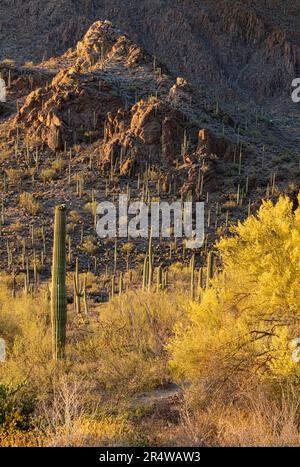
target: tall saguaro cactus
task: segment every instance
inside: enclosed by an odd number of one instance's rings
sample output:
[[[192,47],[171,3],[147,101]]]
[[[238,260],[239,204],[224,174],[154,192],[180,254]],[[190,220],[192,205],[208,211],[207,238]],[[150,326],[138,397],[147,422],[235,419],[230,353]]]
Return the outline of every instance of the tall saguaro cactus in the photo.
[[[151,289],[153,276],[153,256],[152,237],[152,228],[150,234],[149,238],[148,257],[149,261],[148,266],[148,290],[150,293]]]
[[[144,260],[143,273],[143,277],[142,288],[144,292],[147,289],[148,283],[149,263],[149,259],[147,254]]]
[[[54,235],[52,271],[51,307],[52,331],[52,345],[53,359],[56,360],[63,358],[65,349],[66,335],[67,310],[66,289],[66,205],[60,205],[55,208]]]
[[[147,290],[150,292],[151,290],[153,278],[153,271],[154,259],[152,241],[152,230],[149,237],[148,252],[148,253],[145,258],[144,262],[143,273],[143,290]]]
[[[210,286],[211,280],[213,279],[214,275],[214,257],[213,252],[209,252],[207,259],[207,273],[206,286],[207,290]]]
[[[195,256],[194,253],[190,261],[191,280],[191,299],[194,300],[195,298],[195,288],[194,284],[195,272]]]

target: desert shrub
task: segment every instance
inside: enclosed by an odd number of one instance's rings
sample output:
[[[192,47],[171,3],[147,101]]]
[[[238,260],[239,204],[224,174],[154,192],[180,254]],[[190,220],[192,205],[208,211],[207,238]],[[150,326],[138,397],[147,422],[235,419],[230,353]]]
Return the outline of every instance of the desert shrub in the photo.
[[[75,372],[58,375],[53,379],[52,384],[48,389],[51,397],[41,401],[38,407],[38,411],[40,422],[40,429],[44,434],[44,438],[40,441],[45,446],[108,446],[132,442],[135,436],[132,426],[125,416],[108,414],[103,409],[103,405],[95,387],[96,383],[95,379],[84,376],[77,376],[73,373]],[[92,398],[93,391],[97,396]]]
[[[80,215],[77,211],[73,210],[71,211],[70,211],[68,215],[68,219],[73,223],[75,224],[79,222],[81,220],[81,216]]]
[[[106,447],[128,445],[136,445],[136,439],[137,437],[133,426],[125,418],[119,417],[106,416],[101,419],[95,419],[85,416],[74,420],[70,431],[62,427],[45,439],[43,445],[51,447],[55,446],[82,447],[97,447],[99,446]]]
[[[95,212],[98,204],[95,200],[94,202],[90,202],[85,204],[84,209],[88,211],[89,211],[93,216]]]
[[[245,221],[232,228],[232,237],[222,239],[217,245],[223,260],[223,272],[215,278],[211,288],[203,293],[201,304],[193,303],[189,305],[189,325],[179,324],[176,328],[176,334],[169,344],[171,355],[171,366],[178,380],[189,380],[196,384],[204,380],[211,390],[234,388],[239,392],[242,385],[247,385],[252,377],[267,382],[278,388],[280,384],[293,384],[299,381],[300,370],[299,365],[292,357],[293,347],[293,339],[300,336],[299,314],[300,296],[299,292],[300,278],[299,246],[300,226],[300,207],[293,213],[292,204],[288,198],[282,197],[274,206],[271,201],[264,202],[256,217],[252,216]]]
[[[66,227],[66,230],[69,235],[71,233],[74,232],[76,225],[77,224],[71,223],[69,222]]]
[[[129,242],[124,244],[123,244],[121,248],[121,252],[124,254],[126,261],[127,271],[129,268],[129,263],[130,257],[134,251],[135,247],[133,243]]]
[[[55,172],[59,172],[60,173],[64,170],[66,163],[65,159],[59,158],[55,160],[54,160],[52,164],[52,168]]]
[[[1,63],[2,65],[6,65],[13,66],[15,65],[15,60],[8,58],[6,58],[2,60]]]
[[[21,170],[17,169],[7,169],[6,172],[7,176],[9,180],[10,184],[15,185],[15,186],[20,185],[21,182],[23,177],[23,173]]]
[[[45,182],[56,178],[57,174],[57,171],[53,168],[44,168],[40,173],[40,177],[43,181],[45,184]]]
[[[239,206],[237,204],[236,199],[234,200],[230,200],[226,201],[222,204],[221,209],[223,212],[228,210],[230,211],[239,209]],[[235,196],[236,198],[236,195]]]
[[[0,442],[0,447],[38,447],[43,446],[42,437],[39,432],[32,430],[34,431],[18,431],[10,432],[1,437]]]
[[[11,386],[0,384],[0,433],[4,434],[21,431],[28,431],[32,426],[32,419],[34,408],[34,400],[32,396],[26,393],[24,389],[21,385],[17,386]]]
[[[18,219],[15,223],[11,224],[11,227],[12,231],[19,233],[19,232],[23,231],[24,227],[24,226]]]
[[[33,215],[34,215],[38,214],[41,210],[41,204],[37,201],[36,201],[34,197],[31,193],[23,192],[20,196],[20,205],[22,206]]]
[[[8,283],[3,279],[0,284],[0,321],[1,337],[5,339],[7,346],[7,360],[5,365],[0,365],[0,381],[4,384],[19,384],[30,376],[31,387],[33,390],[44,387],[47,383],[45,375],[52,371],[49,361],[51,357],[51,340],[50,307],[46,290],[42,289],[34,298],[20,291],[14,300],[11,299],[11,291],[9,290]]]
[[[177,288],[184,286],[184,285],[183,281],[187,283],[189,283],[191,274],[190,269],[190,268],[181,263],[177,262],[175,263],[174,263],[169,267],[169,271],[170,281],[175,282]]]
[[[124,395],[136,392],[146,388],[150,389],[168,380],[169,374],[167,364],[168,358],[165,347],[168,338],[172,332],[173,325],[183,313],[184,308],[183,304],[184,298],[173,293],[172,298],[166,294],[151,294],[139,292],[129,292],[120,298],[118,297],[101,307],[100,318],[97,323],[91,323],[89,337],[80,341],[76,344],[77,350],[73,357],[76,361],[89,366],[90,370],[105,389],[112,392],[119,391]]]
[[[83,243],[81,247],[81,248],[84,252],[92,255],[93,254],[94,254],[97,249],[97,247],[95,243],[95,239],[91,236],[88,236]]]

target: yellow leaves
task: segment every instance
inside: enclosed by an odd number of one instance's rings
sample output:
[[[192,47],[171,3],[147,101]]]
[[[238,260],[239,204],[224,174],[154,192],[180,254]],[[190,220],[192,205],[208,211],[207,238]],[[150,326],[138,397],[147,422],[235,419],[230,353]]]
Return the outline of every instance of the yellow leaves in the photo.
[[[273,375],[278,378],[283,378],[281,377],[289,378],[291,382],[296,379],[299,379],[300,375],[300,366],[299,362],[295,359],[296,353],[294,353],[295,349],[289,328],[287,326],[281,327],[276,329],[276,335],[272,339],[272,344],[273,350],[272,359],[270,360],[269,367]]]
[[[295,303],[288,297],[299,297],[295,289],[299,289],[300,267],[300,221],[295,219],[299,216],[299,208],[294,216],[292,210],[292,204],[288,198],[282,197],[275,206],[269,201],[264,202],[258,213],[257,217],[252,216],[234,229],[235,237],[227,239],[222,239],[218,246],[222,254],[227,272],[234,271],[238,274],[243,285],[253,281],[256,285],[252,292],[266,298],[270,303],[270,307],[281,307],[291,309],[295,309]]]
[[[222,239],[217,246],[221,253],[223,261],[223,272],[213,282],[213,288],[204,293],[201,304],[192,306],[190,312],[190,324],[188,329],[178,331],[170,346],[172,357],[171,366],[183,378],[200,379],[218,367],[219,377],[224,377],[229,372],[247,368],[261,375],[273,378],[292,375],[300,375],[300,363],[295,366],[289,348],[290,333],[296,329],[291,323],[300,320],[300,207],[293,213],[292,204],[288,198],[282,196],[274,206],[271,201],[264,202],[256,217],[252,216],[232,229],[232,237]]]

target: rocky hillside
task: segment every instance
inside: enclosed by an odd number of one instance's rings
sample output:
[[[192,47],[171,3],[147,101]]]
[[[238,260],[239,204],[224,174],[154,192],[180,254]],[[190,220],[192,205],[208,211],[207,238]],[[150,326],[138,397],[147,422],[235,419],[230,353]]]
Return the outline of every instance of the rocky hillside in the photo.
[[[281,191],[296,192],[299,185],[299,136],[295,124],[297,116],[292,106],[284,117],[275,107],[272,115],[256,105],[243,105],[237,98],[235,91],[227,89],[232,99],[217,99],[207,86],[199,87],[183,77],[172,74],[161,62],[146,51],[133,39],[109,21],[96,21],[78,43],[63,54],[36,65],[19,66],[7,61],[0,63],[0,71],[7,84],[7,102],[0,107],[0,134],[2,210],[0,237],[1,264],[8,269],[12,268],[11,251],[14,258],[28,234],[28,225],[43,226],[43,239],[48,238],[47,248],[43,244],[43,256],[51,247],[51,227],[49,223],[55,204],[66,202],[75,219],[70,224],[70,239],[82,268],[88,269],[99,255],[102,259],[100,265],[96,260],[95,271],[99,273],[113,263],[114,246],[101,243],[95,233],[95,203],[105,198],[114,200],[115,194],[129,192],[132,199],[194,199],[206,201],[207,226],[205,252],[219,235],[227,231],[230,223],[243,218],[258,208],[263,197],[276,197]],[[157,259],[166,265],[179,259],[181,250],[171,254],[169,242],[157,244]],[[145,252],[146,244],[143,240],[136,245],[137,253]],[[34,242],[26,246],[31,255],[35,255]],[[17,266],[24,269],[24,254]],[[50,269],[45,267],[42,274],[48,274]],[[19,233],[16,245],[16,229]]]
[[[112,20],[115,25],[131,37],[150,54],[169,67],[172,72],[183,76],[199,86],[210,84],[215,95],[230,95],[229,90],[235,90],[240,96],[244,90],[261,103],[267,97],[278,95],[287,96],[290,92],[291,81],[300,72],[300,21],[299,17],[300,1],[260,0],[177,0],[55,0],[51,0],[46,3],[39,0],[2,0],[0,7],[0,38],[1,44],[0,57],[15,59],[21,62],[28,60],[38,62],[51,56],[57,56],[76,43],[95,20]]]
[[[227,160],[237,157],[238,149],[234,141],[237,122],[215,102],[198,92],[185,79],[167,74],[159,64],[153,63],[153,59],[128,37],[123,35],[107,21],[94,23],[78,44],[60,57],[44,62],[39,66],[26,70],[2,64],[2,72],[7,81],[12,81],[10,88],[19,95],[17,115],[8,121],[10,138],[22,137],[38,141],[56,153],[80,145],[93,152],[98,165],[108,170],[117,167],[121,176],[144,170],[147,164],[154,166],[165,173],[163,187],[168,190],[172,182],[185,193],[196,188],[206,173],[206,183],[212,182],[211,175],[214,171],[214,160],[218,157]],[[34,89],[28,95],[24,80]],[[228,126],[227,134],[219,135]],[[202,129],[204,120],[209,128]]]
[[[74,424],[74,445],[79,442],[100,446],[104,443],[144,445],[219,445],[225,431],[224,445],[233,445],[234,437],[256,445],[257,420],[273,441],[284,446],[299,444],[299,432],[290,388],[297,375],[291,372],[289,352],[281,361],[282,349],[288,349],[290,338],[299,335],[295,325],[298,286],[297,239],[291,208],[282,200],[276,207],[260,211],[260,221],[252,217],[266,199],[276,202],[282,193],[289,195],[296,211],[300,186],[300,107],[289,98],[291,80],[299,71],[299,31],[297,1],[155,0],[63,0],[0,0],[1,77],[6,81],[7,100],[0,104],[0,250],[1,336],[7,343],[7,362],[0,366],[0,380],[28,382],[30,398],[36,393],[40,411],[34,409],[39,424],[24,423],[30,438],[20,437],[20,444],[45,443],[48,424],[52,445],[70,445],[70,427]],[[167,234],[150,240],[132,235],[101,238],[97,235],[98,203],[108,201],[119,205],[119,195],[126,195],[131,202],[201,201],[204,205],[204,240],[202,248],[190,249],[185,239],[175,237],[175,219]],[[63,203],[67,206],[66,254],[68,318],[66,363],[58,366],[49,364],[51,350],[50,315],[50,280],[52,266],[54,208]],[[52,315],[53,335],[65,336],[63,313]],[[272,399],[279,389],[286,380],[288,388],[286,399]],[[8,425],[15,442],[20,413]],[[181,388],[173,384],[170,359],[175,373],[182,374]],[[238,222],[250,218],[234,240],[231,235]],[[274,408],[275,417],[264,420],[267,406]],[[239,416],[223,417],[234,404]],[[287,327],[277,337],[274,322]],[[222,256],[215,243],[220,238],[224,238]],[[269,386],[270,397],[257,404]],[[4,426],[4,445],[11,445]],[[118,224],[123,225],[124,217],[118,209]],[[93,437],[99,421],[100,440]],[[9,387],[14,403],[18,392]],[[41,426],[41,441],[37,439],[37,427]],[[55,349],[65,344],[54,339]],[[223,428],[234,427],[234,436]],[[263,379],[258,387],[255,374]],[[110,423],[116,418],[122,427]],[[122,431],[130,437],[123,442]],[[92,423],[84,427],[89,415]],[[105,433],[112,432],[113,442]]]

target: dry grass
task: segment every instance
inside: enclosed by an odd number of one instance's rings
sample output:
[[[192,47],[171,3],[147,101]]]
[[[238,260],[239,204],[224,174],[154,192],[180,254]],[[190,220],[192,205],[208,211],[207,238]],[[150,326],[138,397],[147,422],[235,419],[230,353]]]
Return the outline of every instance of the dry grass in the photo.
[[[270,447],[299,446],[300,440],[299,409],[299,401],[289,388],[282,392],[280,396],[276,396],[261,385],[250,388],[244,394],[243,390],[238,394],[232,394],[231,403],[217,396],[205,404],[189,405],[189,394],[181,411],[181,423],[176,435],[176,445],[231,447]]]

